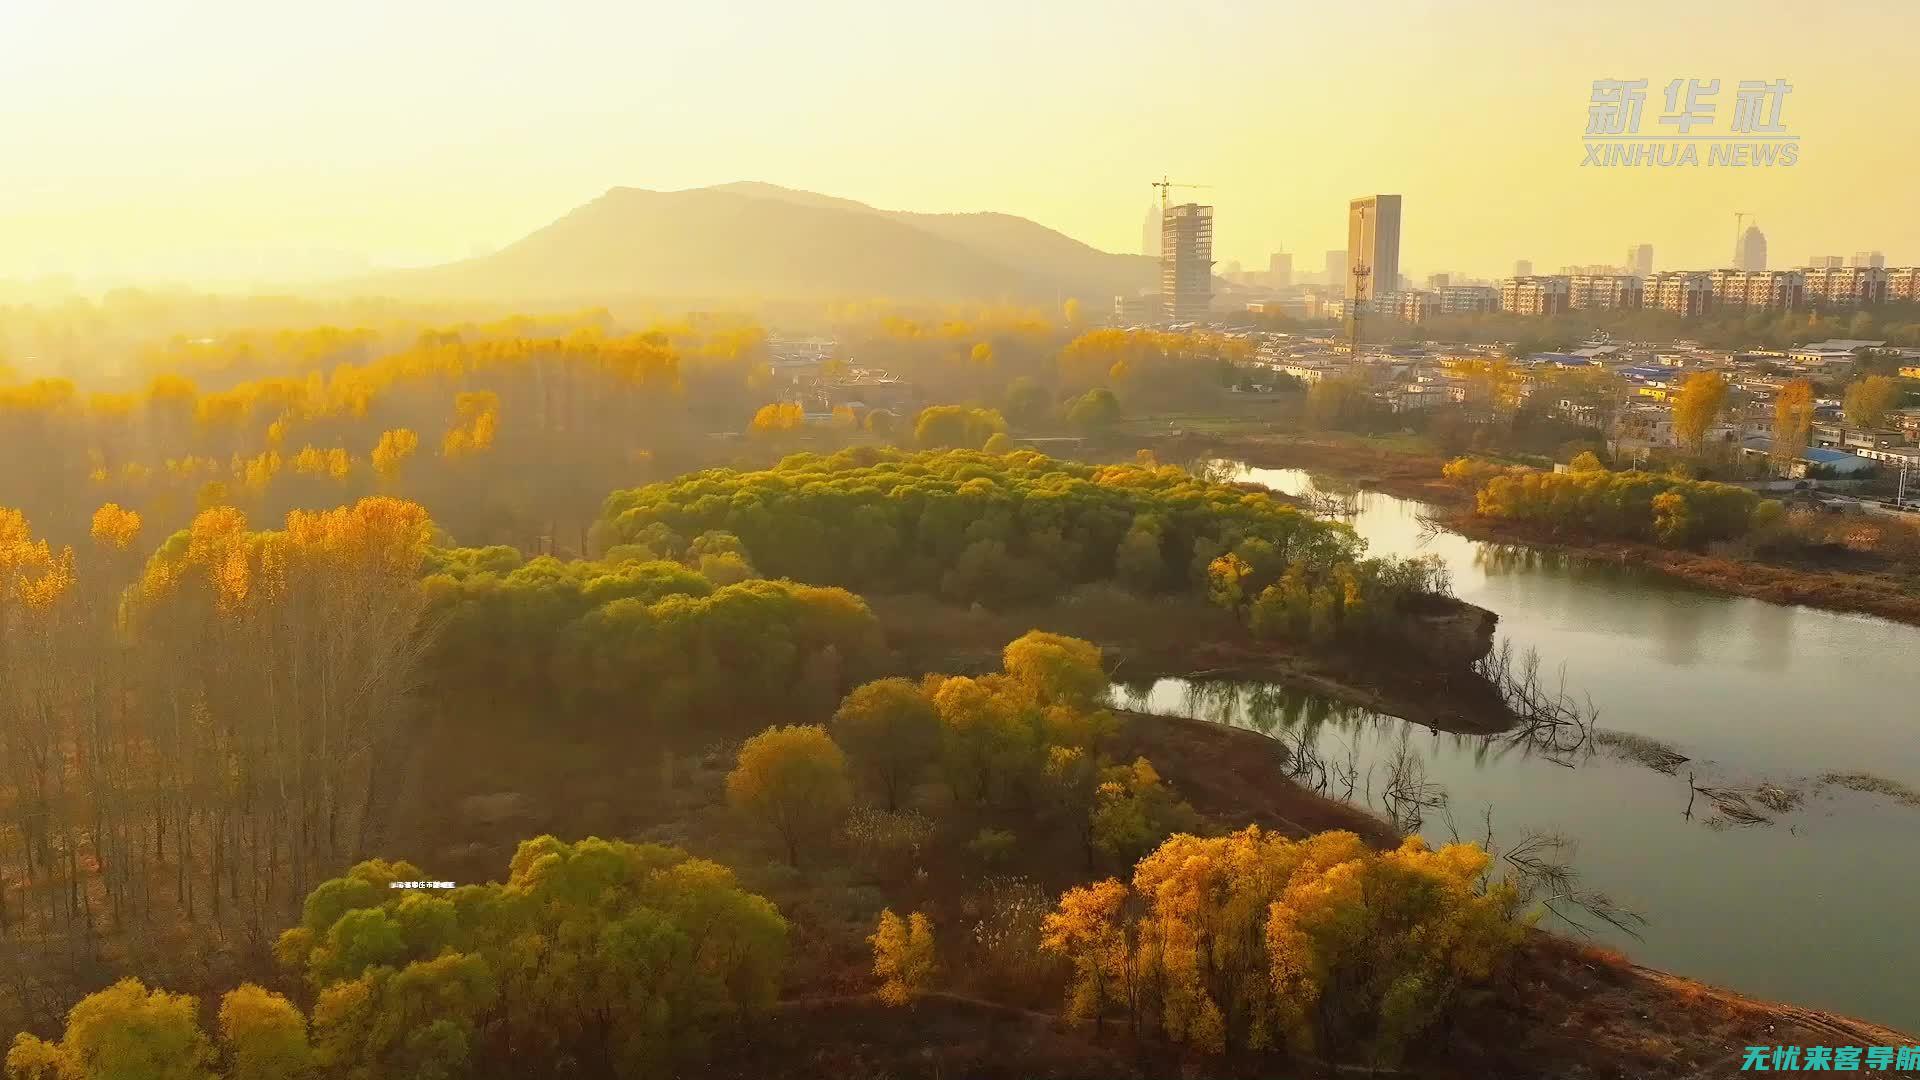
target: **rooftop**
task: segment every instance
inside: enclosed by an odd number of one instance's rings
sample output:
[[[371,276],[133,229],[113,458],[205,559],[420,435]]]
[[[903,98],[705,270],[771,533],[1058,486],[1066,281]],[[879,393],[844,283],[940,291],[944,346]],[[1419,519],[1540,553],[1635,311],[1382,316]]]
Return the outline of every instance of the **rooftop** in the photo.
[[[1823,341],[1809,343],[1799,347],[1794,351],[1803,352],[1819,352],[1836,353],[1851,352],[1866,348],[1876,348],[1886,345],[1885,341],[1849,339],[1829,339]]]
[[[1827,466],[1838,465],[1860,467],[1867,465],[1867,460],[1853,453],[1834,449],[1817,447],[1808,447],[1801,452],[1800,459],[1814,465]],[[1744,439],[1742,445],[1747,449],[1757,452],[1767,452],[1771,450],[1772,439],[1757,436]]]

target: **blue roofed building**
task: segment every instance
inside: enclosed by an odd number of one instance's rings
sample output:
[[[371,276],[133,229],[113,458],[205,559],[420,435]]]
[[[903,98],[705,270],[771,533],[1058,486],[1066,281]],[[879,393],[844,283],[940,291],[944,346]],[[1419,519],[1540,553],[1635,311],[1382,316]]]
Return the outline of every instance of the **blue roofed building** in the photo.
[[[1876,468],[1876,462],[1847,451],[1818,447],[1809,447],[1802,451],[1797,460],[1788,466],[1787,475],[1794,477],[1818,476],[1847,477],[1862,476]],[[1743,440],[1742,449],[1745,454],[1764,457],[1771,456],[1772,439],[1754,437]]]

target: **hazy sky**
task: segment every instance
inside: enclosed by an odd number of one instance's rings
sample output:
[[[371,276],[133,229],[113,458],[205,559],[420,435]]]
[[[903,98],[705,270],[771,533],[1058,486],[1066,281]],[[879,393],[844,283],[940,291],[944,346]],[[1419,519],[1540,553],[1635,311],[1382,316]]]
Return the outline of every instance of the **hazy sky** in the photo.
[[[1896,264],[1920,262],[1920,224],[1906,198],[1920,157],[1920,115],[1900,96],[1920,37],[1920,7],[1907,0],[1854,0],[1814,9],[1801,0],[1331,2],[1033,2],[565,2],[0,0],[0,276],[48,271],[241,275],[452,258],[508,242],[614,185],[667,189],[754,178],[916,211],[994,209],[1025,215],[1107,250],[1136,251],[1153,176],[1208,183],[1218,215],[1216,257],[1258,264],[1279,244],[1310,269],[1343,238],[1346,199],[1375,191],[1405,194],[1402,269],[1506,273],[1517,256],[1542,267],[1621,260],[1628,243],[1653,242],[1659,267],[1721,265],[1731,249],[1734,210],[1757,214],[1776,266],[1877,246]],[[1583,169],[1581,141],[1593,79],[1649,78],[1643,131],[1654,131],[1668,79],[1720,78],[1723,128],[1738,80],[1786,78],[1793,86],[1782,119],[1802,139],[1796,168]]]

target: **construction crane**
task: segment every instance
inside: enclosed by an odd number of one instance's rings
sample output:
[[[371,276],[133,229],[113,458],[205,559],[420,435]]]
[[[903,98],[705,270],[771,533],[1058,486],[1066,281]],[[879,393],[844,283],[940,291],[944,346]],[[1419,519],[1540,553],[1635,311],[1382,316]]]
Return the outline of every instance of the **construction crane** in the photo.
[[[1173,188],[1192,189],[1210,188],[1212,185],[1171,182],[1164,174],[1161,180],[1151,182],[1151,186],[1159,190],[1162,214],[1164,216],[1168,208],[1168,191]]]

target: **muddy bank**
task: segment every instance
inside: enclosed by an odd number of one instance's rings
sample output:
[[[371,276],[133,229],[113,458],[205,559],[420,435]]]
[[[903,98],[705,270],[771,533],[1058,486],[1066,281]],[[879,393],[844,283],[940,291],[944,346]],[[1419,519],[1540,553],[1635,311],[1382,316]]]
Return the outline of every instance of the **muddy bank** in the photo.
[[[1450,1032],[1439,1033],[1426,1059],[1411,1061],[1400,1074],[1438,1079],[1593,1077],[1688,1078],[1738,1074],[1746,1046],[1904,1046],[1920,1042],[1912,1035],[1844,1015],[1756,999],[1631,962],[1621,953],[1542,931],[1534,934],[1511,975],[1481,1007],[1469,1010]],[[1352,830],[1377,847],[1398,844],[1399,834],[1389,823],[1343,802],[1306,790],[1285,774],[1285,749],[1259,733],[1185,718],[1129,713],[1130,737],[1144,741],[1193,804],[1215,822],[1250,822],[1296,834],[1339,828]],[[1205,1066],[1207,1076],[1313,1075],[1279,1058],[1247,1055]],[[1167,1047],[1142,1047],[1147,1055],[1167,1055]],[[1920,1074],[1877,1070],[1877,1076]]]
[[[890,1009],[860,993],[817,997],[798,994],[756,1020],[752,1036],[722,1047],[706,1073],[718,1077],[895,1077],[1095,1078],[1337,1076],[1389,1075],[1435,1080],[1684,1079],[1738,1075],[1748,1046],[1905,1046],[1920,1042],[1911,1035],[1841,1015],[1754,999],[1637,964],[1616,952],[1536,931],[1517,957],[1511,971],[1452,1023],[1432,1033],[1401,1068],[1378,1074],[1365,1068],[1249,1051],[1211,1058],[1157,1039],[1134,1039],[1111,1020],[1102,1028],[1066,1018],[1041,997],[1019,1004],[965,990],[924,994],[904,1008]],[[1255,823],[1296,837],[1330,829],[1351,829],[1376,846],[1392,847],[1400,836],[1389,824],[1345,803],[1305,790],[1285,774],[1285,748],[1259,733],[1186,718],[1126,713],[1127,729],[1115,751],[1143,754],[1216,829]],[[1912,1076],[1917,1072],[1874,1071],[1875,1076]]]
[[[1873,615],[1911,625],[1920,625],[1920,597],[1899,577],[1873,573],[1823,570],[1728,558],[1625,541],[1572,541],[1553,535],[1550,530],[1521,523],[1484,518],[1464,508],[1449,512],[1443,520],[1448,528],[1472,539],[1495,543],[1518,544],[1589,559],[1642,566],[1703,589],[1775,603]]]
[[[1351,830],[1376,847],[1391,848],[1402,839],[1387,821],[1367,811],[1302,787],[1287,773],[1287,751],[1281,743],[1257,732],[1186,717],[1120,711],[1125,726],[1114,749],[1114,758],[1125,760],[1142,756],[1202,815],[1227,831],[1253,824],[1297,838],[1331,830]]]
[[[895,674],[915,676],[928,671],[971,673],[998,670],[1003,645],[1034,628],[1080,637],[1101,646],[1110,675],[1118,682],[1142,681],[1164,676],[1239,677],[1280,683],[1441,730],[1469,734],[1498,733],[1517,723],[1497,689],[1471,667],[1490,650],[1498,616],[1485,609],[1446,597],[1410,613],[1421,648],[1388,647],[1306,652],[1281,643],[1255,640],[1232,614],[1196,597],[1137,597],[1112,588],[1079,592],[1043,607],[1002,611],[955,607],[920,594],[868,596],[867,601],[886,629]]]

